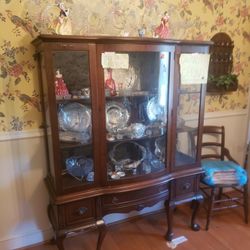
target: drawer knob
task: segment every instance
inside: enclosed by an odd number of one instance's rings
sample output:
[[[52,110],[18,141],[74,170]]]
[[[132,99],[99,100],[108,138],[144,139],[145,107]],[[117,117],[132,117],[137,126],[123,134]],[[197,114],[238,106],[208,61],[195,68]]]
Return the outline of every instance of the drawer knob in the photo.
[[[74,46],[71,44],[62,44],[61,46],[64,48],[72,48]]]
[[[191,183],[188,183],[188,182],[184,184],[182,188],[183,190],[187,190],[191,187]]]
[[[145,205],[141,204],[140,204],[138,206],[137,204],[136,210],[139,211],[141,211],[144,207],[145,209]]]
[[[118,198],[114,196],[112,200],[113,205],[114,204],[116,204],[120,201],[119,200]]]
[[[79,208],[79,215],[84,215],[82,214],[86,213],[87,209],[86,207],[83,207]]]

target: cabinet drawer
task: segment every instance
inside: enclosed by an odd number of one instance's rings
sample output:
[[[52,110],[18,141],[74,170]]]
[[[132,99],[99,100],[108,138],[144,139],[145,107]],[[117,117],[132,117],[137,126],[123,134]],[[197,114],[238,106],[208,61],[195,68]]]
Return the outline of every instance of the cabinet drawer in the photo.
[[[82,200],[74,202],[69,203],[62,206],[60,210],[61,210],[60,217],[61,225],[68,226],[79,225],[79,226],[84,223],[95,219],[95,200],[93,199],[85,199],[87,200]]]
[[[175,192],[176,196],[181,196],[189,194],[192,195],[196,190],[196,176],[189,176],[191,177],[186,177],[178,179],[175,182]]]
[[[102,197],[103,210],[106,212],[117,211],[126,211],[130,209],[133,210],[140,210],[147,206],[154,205],[153,203],[155,203],[163,199],[167,199],[168,197],[168,186],[169,185],[165,184],[164,185],[133,191],[115,194],[113,194],[107,195]]]

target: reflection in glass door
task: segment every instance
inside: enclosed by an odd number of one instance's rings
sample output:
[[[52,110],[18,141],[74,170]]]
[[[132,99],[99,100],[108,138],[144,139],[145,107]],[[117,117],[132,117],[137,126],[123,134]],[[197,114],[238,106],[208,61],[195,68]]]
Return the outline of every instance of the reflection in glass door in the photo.
[[[102,53],[102,65],[104,69],[105,102],[107,153],[108,157],[107,168],[107,176],[108,180],[116,180],[145,175],[161,171],[165,168],[166,150],[166,132],[168,104],[169,66],[169,52],[130,52],[126,53],[114,52]]]
[[[201,84],[191,84],[189,85],[181,85],[179,92],[179,101],[177,111],[178,109],[177,118],[176,150],[175,159],[175,166],[179,166],[191,164],[195,163],[197,154],[196,148],[197,142],[197,136],[199,124],[200,99],[201,93]]]
[[[93,146],[92,145],[92,119],[91,102],[90,89],[89,70],[88,51],[58,51],[53,53],[54,77],[55,91],[57,107],[60,151],[62,183],[64,189],[86,184],[92,184],[94,180]]]

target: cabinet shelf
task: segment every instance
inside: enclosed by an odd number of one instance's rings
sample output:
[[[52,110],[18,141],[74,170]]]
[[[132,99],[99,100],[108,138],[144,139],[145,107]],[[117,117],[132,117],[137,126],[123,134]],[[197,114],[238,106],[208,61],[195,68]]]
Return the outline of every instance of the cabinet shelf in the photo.
[[[181,90],[180,89],[179,94],[183,95],[194,94],[199,94],[202,92],[198,91],[191,91]]]
[[[57,99],[56,102],[58,104],[64,104],[76,102],[84,104],[91,104],[91,98],[72,98],[70,99]]]
[[[68,142],[60,141],[60,148],[63,149],[68,149],[80,147],[88,147],[92,146],[92,143],[86,143],[84,144],[79,142],[69,141]]]
[[[160,138],[166,135],[164,133],[163,135],[153,136],[146,136],[139,138],[129,138],[123,139],[109,140],[111,141],[107,140],[107,142],[110,144],[122,142],[139,141],[137,142],[142,141],[156,139]]]
[[[65,189],[68,189],[74,187],[88,186],[92,184],[92,182],[89,182],[85,180],[81,181],[76,179],[76,178],[73,177],[65,171],[63,171],[61,175],[62,175],[62,179]]]
[[[136,92],[129,95],[120,95],[110,96],[106,96],[106,99],[109,100],[113,99],[128,98],[132,98],[147,97],[151,97],[156,96],[159,94],[157,93],[151,93],[147,91],[144,91],[140,92],[136,93]]]

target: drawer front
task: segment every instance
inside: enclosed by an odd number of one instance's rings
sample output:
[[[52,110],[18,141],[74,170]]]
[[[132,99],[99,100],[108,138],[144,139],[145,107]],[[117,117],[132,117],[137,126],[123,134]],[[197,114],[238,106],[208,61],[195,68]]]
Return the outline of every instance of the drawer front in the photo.
[[[196,181],[197,177],[195,176],[189,176],[191,177],[186,177],[178,179],[175,182],[175,194],[178,198],[179,197],[190,195],[193,195],[196,191]]]
[[[76,225],[80,226],[82,224],[86,223],[95,219],[95,199],[85,199],[87,200],[82,200],[74,202],[73,202],[63,205],[60,208],[60,215],[59,219],[60,223],[61,226],[65,226],[67,227]]]
[[[105,213],[118,211],[116,212],[128,212],[132,210],[136,210],[139,211],[148,206],[152,206],[153,205],[159,201],[168,198],[168,184],[165,184],[160,186],[152,187],[145,189],[127,192],[114,194],[106,195],[102,197],[102,203],[104,215]]]
[[[146,197],[161,195],[159,194],[168,192],[167,184],[164,185],[158,186],[157,186],[139,190],[121,193],[114,194],[112,195],[108,195],[103,197],[103,204],[106,205],[115,204],[119,204],[139,200],[143,198],[148,198]]]

